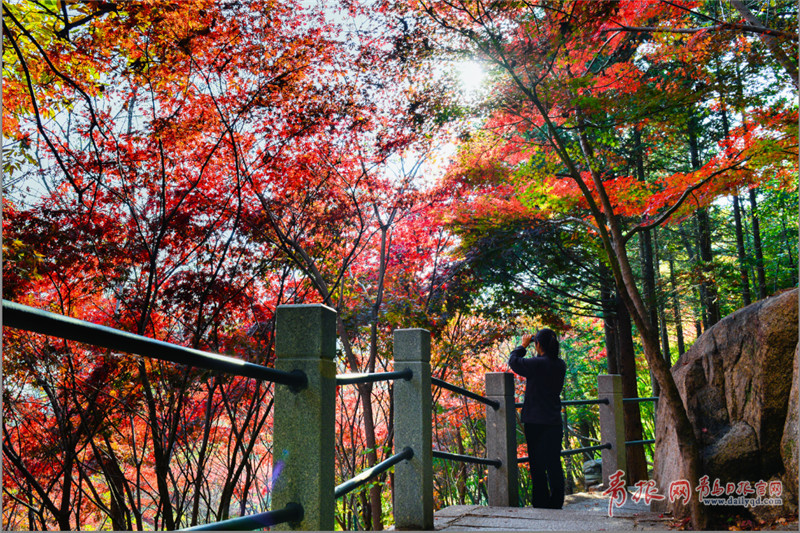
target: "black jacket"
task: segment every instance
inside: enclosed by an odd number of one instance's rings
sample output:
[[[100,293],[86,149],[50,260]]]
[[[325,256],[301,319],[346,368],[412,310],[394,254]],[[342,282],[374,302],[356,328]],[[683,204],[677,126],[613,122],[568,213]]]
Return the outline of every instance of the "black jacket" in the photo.
[[[521,413],[521,422],[528,423],[554,425],[561,425],[561,405],[560,396],[564,382],[566,370],[565,362],[559,358],[550,358],[545,356],[524,358],[526,351],[525,347],[520,346],[512,351],[509,361],[510,368],[517,374],[526,378],[524,401]]]

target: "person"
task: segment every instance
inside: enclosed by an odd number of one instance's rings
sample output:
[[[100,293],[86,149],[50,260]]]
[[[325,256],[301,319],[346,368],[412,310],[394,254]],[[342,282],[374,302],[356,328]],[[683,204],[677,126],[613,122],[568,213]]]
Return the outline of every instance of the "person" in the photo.
[[[532,485],[532,507],[561,509],[564,501],[564,475],[560,457],[563,434],[561,419],[561,404],[560,395],[563,387],[566,371],[565,362],[559,358],[560,346],[555,332],[545,327],[534,335],[527,334],[522,337],[521,345],[512,351],[509,361],[509,365],[512,371],[526,379],[524,399],[521,415],[529,456]],[[534,357],[525,358],[527,348],[533,342],[536,352]]]

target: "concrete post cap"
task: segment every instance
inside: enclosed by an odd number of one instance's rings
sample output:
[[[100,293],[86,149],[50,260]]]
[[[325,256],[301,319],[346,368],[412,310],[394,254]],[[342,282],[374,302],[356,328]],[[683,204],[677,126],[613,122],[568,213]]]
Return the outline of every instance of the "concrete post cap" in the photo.
[[[505,396],[514,394],[514,375],[509,372],[491,372],[485,374],[486,396]]]
[[[615,374],[611,375],[597,375],[598,383],[598,395],[617,394],[622,394],[622,375]]]
[[[300,304],[296,305],[279,305],[276,311],[276,331],[275,348],[277,356],[286,359],[300,359],[313,358],[333,360],[336,354],[337,314],[335,310],[322,304]]]
[[[394,332],[394,361],[430,363],[431,345],[430,330],[418,328],[408,329],[396,329]]]

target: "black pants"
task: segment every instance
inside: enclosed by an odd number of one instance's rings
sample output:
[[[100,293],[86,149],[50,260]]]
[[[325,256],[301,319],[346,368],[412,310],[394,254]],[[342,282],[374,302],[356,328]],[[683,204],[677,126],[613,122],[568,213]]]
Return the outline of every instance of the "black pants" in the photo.
[[[532,500],[533,507],[559,509],[563,507],[565,483],[560,453],[563,434],[562,427],[557,425],[529,424],[525,423],[524,428],[528,451],[533,489]]]

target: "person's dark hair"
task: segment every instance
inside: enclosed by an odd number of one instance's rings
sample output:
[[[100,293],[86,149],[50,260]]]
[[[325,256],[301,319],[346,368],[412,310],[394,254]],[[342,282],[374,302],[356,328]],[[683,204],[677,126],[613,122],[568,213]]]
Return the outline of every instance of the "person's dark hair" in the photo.
[[[558,358],[560,351],[560,344],[554,331],[548,328],[543,328],[537,332],[534,338],[536,343],[540,345],[544,352],[544,355],[551,358]]]

